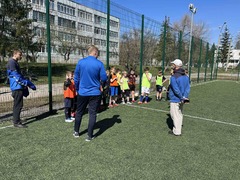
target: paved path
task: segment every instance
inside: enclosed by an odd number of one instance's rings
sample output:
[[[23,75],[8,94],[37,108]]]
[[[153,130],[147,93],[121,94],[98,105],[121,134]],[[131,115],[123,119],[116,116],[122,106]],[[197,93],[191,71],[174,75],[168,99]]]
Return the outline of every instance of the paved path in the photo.
[[[27,97],[28,99],[33,98],[44,97],[48,97],[49,95],[48,89],[48,85],[37,85],[37,89],[38,90],[34,91],[30,89],[29,90],[30,93],[28,97]],[[4,87],[0,88],[0,101],[1,103],[4,102],[12,101],[13,100],[11,94],[10,88],[8,87]],[[57,84],[53,84],[52,87],[52,94],[53,96],[58,95],[63,95],[63,83],[59,83]]]

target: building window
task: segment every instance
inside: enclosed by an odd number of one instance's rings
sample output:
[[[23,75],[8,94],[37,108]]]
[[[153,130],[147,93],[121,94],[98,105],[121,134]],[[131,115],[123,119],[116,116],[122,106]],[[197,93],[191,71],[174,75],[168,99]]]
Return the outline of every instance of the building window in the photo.
[[[58,17],[58,25],[64,27],[74,29],[76,29],[76,22],[74,21],[69,20],[64,18]]]
[[[51,0],[50,3],[50,9],[53,10],[54,10],[54,1]]]
[[[106,30],[105,29],[101,29],[101,35],[106,35]]]
[[[37,21],[45,22],[46,20],[46,14],[38,11],[33,11],[33,19]],[[54,15],[50,15],[50,24],[54,24],[55,18],[55,16]]]
[[[75,8],[64,4],[58,2],[57,7],[58,5],[58,12],[59,12],[73,16],[75,16]]]

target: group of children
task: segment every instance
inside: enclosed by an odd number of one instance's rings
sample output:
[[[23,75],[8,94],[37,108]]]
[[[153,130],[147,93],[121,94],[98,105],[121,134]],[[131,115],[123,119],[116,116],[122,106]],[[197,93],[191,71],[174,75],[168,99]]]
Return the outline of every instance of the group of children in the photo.
[[[125,71],[121,72],[121,70],[111,66],[110,70],[105,71],[109,79],[106,82],[102,83],[100,88],[102,92],[102,108],[111,108],[116,106],[120,103],[125,104],[131,104],[135,102],[135,98],[136,80],[137,76],[132,68],[129,72]],[[77,93],[75,87],[73,78],[74,76],[74,72],[68,71],[66,73],[66,78],[64,82],[64,96],[65,118],[65,122],[73,122],[75,119],[75,113],[77,105],[76,106],[77,100]],[[146,105],[149,101],[149,97],[152,77],[148,67],[146,67],[142,76],[142,85],[141,94],[138,103],[139,104],[145,103]],[[163,76],[161,71],[159,71],[156,77],[156,99],[157,101],[162,99],[163,84],[168,80]]]
[[[136,79],[137,75],[135,74],[134,70],[130,70],[130,71],[128,74],[126,70],[122,72],[114,67],[113,66],[110,70],[110,71],[111,72],[107,71],[108,79],[107,83],[105,85],[106,92],[103,93],[103,99],[105,99],[106,101],[107,97],[105,96],[109,96],[109,98],[108,107],[111,108],[115,106],[118,106],[118,103],[121,99],[122,104],[126,104],[124,103],[130,104],[133,102],[135,102],[135,91]],[[131,103],[130,100],[130,96],[131,98]],[[102,103],[105,104],[106,104],[106,102]]]

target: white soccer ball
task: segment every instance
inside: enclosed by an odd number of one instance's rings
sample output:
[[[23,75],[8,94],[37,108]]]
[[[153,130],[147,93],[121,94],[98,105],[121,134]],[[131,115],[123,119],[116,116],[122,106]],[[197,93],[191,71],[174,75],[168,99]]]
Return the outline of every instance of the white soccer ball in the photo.
[[[139,93],[137,92],[135,92],[135,97],[138,97],[139,95]]]

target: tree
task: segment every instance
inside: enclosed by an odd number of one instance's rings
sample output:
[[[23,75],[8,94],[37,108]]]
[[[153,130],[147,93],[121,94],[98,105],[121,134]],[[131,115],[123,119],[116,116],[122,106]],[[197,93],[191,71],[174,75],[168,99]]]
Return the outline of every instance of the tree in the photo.
[[[174,58],[178,58],[176,57],[177,49],[177,36],[174,32],[173,30],[169,25],[169,18],[167,21],[167,19],[162,23],[162,27],[159,41],[155,50],[155,57],[157,61],[158,64],[162,62],[163,60],[163,52],[164,42],[165,44],[165,58],[164,60],[166,65],[169,65],[169,61],[170,63]],[[166,26],[166,32],[165,41],[164,39],[164,26]]]
[[[193,25],[192,33],[194,37],[205,40],[207,40],[209,36],[209,29],[205,22],[197,22],[199,23],[194,22]],[[176,22],[174,22],[173,27],[175,29],[183,32],[183,34],[189,33],[191,28],[191,19],[190,15],[186,14],[185,14],[180,21]]]
[[[220,45],[220,52],[219,54],[221,63],[226,63],[229,55],[229,50],[231,45],[230,41],[231,42],[229,30],[228,29],[226,25],[224,32],[223,31]]]
[[[20,49],[27,54],[27,61],[28,59],[28,50],[32,48],[29,46],[33,46],[37,45],[32,42],[33,35],[31,27],[30,27],[32,23],[32,20],[27,19],[28,15],[28,14],[31,10],[31,0],[0,0],[0,50],[0,54],[3,58],[10,54],[13,49]]]
[[[119,56],[120,60],[120,64],[125,66],[127,70],[130,70],[130,68],[136,69],[137,65],[139,65],[140,50],[141,34],[141,30],[139,29],[133,29],[128,32],[126,32],[121,36],[120,43],[120,51]],[[154,58],[154,54],[155,48],[157,45],[157,38],[151,30],[146,30],[144,33],[144,40],[143,61],[143,65],[152,65],[152,61]]]
[[[235,49],[240,49],[240,33],[238,33],[236,40]]]

